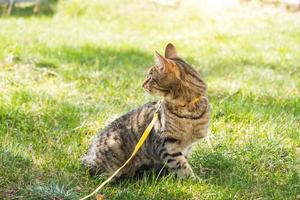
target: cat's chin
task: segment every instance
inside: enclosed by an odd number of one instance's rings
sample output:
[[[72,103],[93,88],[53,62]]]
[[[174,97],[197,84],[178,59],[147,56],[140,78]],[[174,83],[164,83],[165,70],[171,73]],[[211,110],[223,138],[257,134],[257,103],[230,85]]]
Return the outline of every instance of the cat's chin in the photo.
[[[158,96],[156,95],[158,95],[156,90],[151,88],[144,88],[144,90],[147,94],[152,95]]]
[[[144,91],[148,94],[152,96],[161,97],[162,95],[159,91],[152,89],[144,89]]]
[[[160,94],[155,92],[155,91],[152,90],[148,91],[150,90],[145,90],[146,94],[152,96],[152,97],[156,97],[160,98],[163,96]]]

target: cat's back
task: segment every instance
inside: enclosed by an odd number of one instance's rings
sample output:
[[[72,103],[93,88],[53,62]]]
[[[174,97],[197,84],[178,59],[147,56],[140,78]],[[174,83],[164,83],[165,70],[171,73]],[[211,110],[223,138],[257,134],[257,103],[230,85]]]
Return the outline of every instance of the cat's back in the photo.
[[[110,166],[106,163],[112,163],[116,166],[120,166],[121,164],[125,162],[128,157],[132,153],[133,149],[146,127],[150,122],[153,116],[155,109],[156,102],[150,102],[145,104],[140,107],[129,112],[114,120],[94,137],[92,142],[89,147],[88,151],[83,160],[83,164],[90,169],[97,168],[105,168],[105,172],[116,168],[114,166]]]
[[[155,109],[155,106],[157,102],[149,102],[145,104],[136,109],[132,110],[109,123],[104,130],[100,131],[95,138],[96,140],[98,136],[99,137],[107,137],[115,132],[117,132],[120,134],[131,134],[136,133],[140,130],[138,129],[144,128],[147,124],[148,121],[151,121],[151,118]]]

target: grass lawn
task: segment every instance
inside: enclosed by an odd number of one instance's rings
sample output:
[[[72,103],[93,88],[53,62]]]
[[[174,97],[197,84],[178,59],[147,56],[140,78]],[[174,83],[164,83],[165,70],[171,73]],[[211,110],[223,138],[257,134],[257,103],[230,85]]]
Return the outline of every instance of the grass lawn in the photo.
[[[131,179],[109,184],[100,192],[108,199],[157,199],[161,200],[174,199],[300,199],[300,187],[300,14],[286,12],[278,8],[260,6],[256,4],[236,6],[223,9],[196,1],[184,1],[178,6],[162,6],[149,1],[126,0],[88,1],[73,0],[54,2],[52,6],[56,6],[54,12],[47,10],[39,16],[31,16],[31,8],[16,8],[10,17],[0,18],[0,199],[77,199],[86,195],[94,189],[104,180],[100,177],[92,179],[81,166],[80,159],[85,152],[94,134],[118,116],[154,98],[144,93],[141,85],[149,66],[153,64],[153,54],[156,49],[161,53],[168,42],[173,42],[177,47],[179,54],[190,62],[202,74],[208,85],[208,94],[212,107],[211,137],[212,148],[204,141],[200,142],[193,153],[190,162],[199,180],[179,180],[170,175],[159,178],[150,173],[139,179]]]

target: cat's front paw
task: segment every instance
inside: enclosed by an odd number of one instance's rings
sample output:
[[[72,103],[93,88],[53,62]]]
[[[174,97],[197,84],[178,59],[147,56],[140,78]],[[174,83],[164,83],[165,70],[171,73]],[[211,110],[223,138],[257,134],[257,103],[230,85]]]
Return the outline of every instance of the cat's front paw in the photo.
[[[190,178],[195,179],[196,177],[191,167],[189,166],[185,167],[187,168],[180,169],[177,171],[177,175],[181,178]]]

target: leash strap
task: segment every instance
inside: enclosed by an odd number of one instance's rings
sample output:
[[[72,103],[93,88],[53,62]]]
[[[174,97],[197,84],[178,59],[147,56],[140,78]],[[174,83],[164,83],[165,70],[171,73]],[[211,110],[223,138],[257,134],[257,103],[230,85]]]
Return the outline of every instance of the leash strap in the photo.
[[[140,139],[136,145],[133,152],[126,162],[119,168],[106,180],[97,188],[91,193],[88,195],[80,199],[80,200],[84,200],[94,195],[95,194],[109,182],[127,165],[136,154],[143,144],[149,135],[155,123],[158,119],[158,111],[160,107],[161,103],[161,101],[158,102],[158,107],[155,112],[152,120],[142,135]]]

